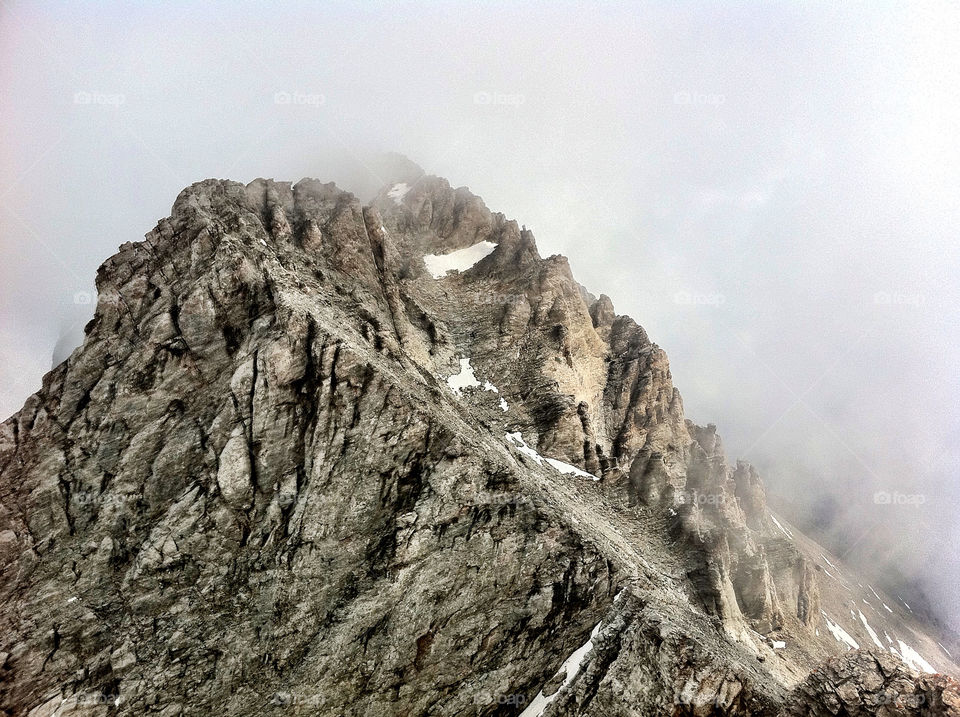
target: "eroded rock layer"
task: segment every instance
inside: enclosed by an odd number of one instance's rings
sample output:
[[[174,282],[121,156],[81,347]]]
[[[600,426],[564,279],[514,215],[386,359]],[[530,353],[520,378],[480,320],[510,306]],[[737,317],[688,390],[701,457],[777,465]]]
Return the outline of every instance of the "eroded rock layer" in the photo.
[[[143,242],[125,244],[98,272],[99,302],[82,347],[44,378],[43,388],[0,428],[0,710],[10,715],[258,715],[272,711],[324,715],[485,715],[780,714],[800,694],[808,714],[831,714],[843,682],[876,682],[871,672],[816,673],[791,692],[824,657],[845,651],[825,617],[850,600],[829,583],[815,550],[771,515],[758,473],[746,463],[728,464],[715,428],[687,421],[664,354],[635,322],[577,284],[564,257],[540,258],[532,234],[438,177],[387,186],[369,206],[330,183],[210,180],[190,186]],[[940,710],[922,714],[955,714],[950,686],[902,672]]]

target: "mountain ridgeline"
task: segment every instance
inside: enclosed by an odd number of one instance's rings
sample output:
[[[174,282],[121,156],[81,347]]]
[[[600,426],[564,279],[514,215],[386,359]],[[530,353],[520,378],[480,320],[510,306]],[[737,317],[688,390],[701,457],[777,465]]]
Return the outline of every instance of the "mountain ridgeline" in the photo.
[[[665,354],[636,322],[577,284],[563,256],[540,257],[532,233],[440,178],[420,175],[388,183],[368,205],[331,183],[207,180],[187,187],[145,241],[125,244],[97,272],[98,303],[81,347],[44,377],[43,386],[0,430],[0,714],[40,717],[59,715],[524,715],[604,717],[634,715],[960,715],[959,668],[909,606],[876,590],[767,506],[763,484],[752,465],[728,461],[716,428],[687,421]]]

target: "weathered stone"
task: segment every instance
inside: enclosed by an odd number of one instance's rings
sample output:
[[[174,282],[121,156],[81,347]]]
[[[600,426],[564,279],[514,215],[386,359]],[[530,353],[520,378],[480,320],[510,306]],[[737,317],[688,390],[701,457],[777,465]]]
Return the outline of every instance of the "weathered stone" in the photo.
[[[563,257],[540,258],[532,233],[488,209],[469,191],[406,169],[366,207],[331,183],[209,180],[187,187],[145,242],[124,245],[98,272],[99,303],[83,347],[45,377],[44,386],[0,431],[0,714],[251,715],[277,710],[322,716],[516,714],[542,694],[552,698],[543,715],[779,715],[789,708],[836,709],[906,686],[938,705],[926,714],[957,714],[955,691],[943,676],[902,678],[896,665],[819,668],[792,696],[790,690],[824,658],[847,648],[827,631],[826,614],[845,620],[852,597],[828,581],[822,550],[773,521],[758,474],[744,462],[730,468],[715,428],[686,421],[665,354],[636,323],[578,285]],[[902,615],[872,610],[869,624],[918,643],[939,668],[957,669],[947,658],[929,656],[932,640]],[[467,249],[483,241],[495,248],[484,259],[435,280],[423,257]],[[851,619],[844,627],[867,645],[867,629]],[[560,667],[589,640],[577,670]]]

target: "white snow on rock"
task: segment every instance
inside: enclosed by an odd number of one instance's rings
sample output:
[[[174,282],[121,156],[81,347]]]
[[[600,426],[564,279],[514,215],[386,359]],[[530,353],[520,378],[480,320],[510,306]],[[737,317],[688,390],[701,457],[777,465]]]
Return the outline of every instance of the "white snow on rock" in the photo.
[[[825,555],[821,553],[821,556],[826,563],[832,568],[839,573],[840,573],[839,568],[828,559]]]
[[[476,377],[470,362],[470,358],[460,359],[460,372],[447,378],[447,384],[456,395],[462,395],[463,388],[476,387],[499,394],[499,389],[489,381],[480,382]],[[500,408],[505,412],[510,410],[505,400],[501,397],[499,401]]]
[[[520,451],[534,460],[541,466],[545,460],[549,465],[560,473],[588,478],[595,481],[599,481],[599,478],[582,470],[577,467],[559,460],[542,456],[536,451],[527,445],[519,432],[508,433],[504,436],[516,445]]]
[[[404,197],[410,190],[412,188],[406,183],[397,183],[387,192],[387,196],[391,198],[396,205],[401,205]]]
[[[898,643],[900,648],[900,655],[902,660],[915,669],[931,674],[936,673],[936,670],[921,656],[910,646],[898,639]]]
[[[464,388],[481,386],[475,375],[469,358],[460,359],[460,372],[447,378],[447,384],[455,394],[460,395]]]
[[[516,445],[520,452],[534,460],[537,464],[542,465],[543,459],[538,452],[528,446],[519,431],[511,433],[507,433],[505,437]]]
[[[784,641],[772,641],[772,645],[773,649],[784,649],[786,646],[786,642]]]
[[[428,254],[424,256],[425,265],[432,276],[436,279],[442,278],[451,271],[464,272],[494,251],[497,245],[488,241],[482,241],[469,247],[441,255]]]
[[[884,645],[880,640],[877,634],[873,629],[868,623],[866,618],[862,612],[858,610],[860,620],[863,624],[869,635],[873,641],[879,648],[884,649]]]
[[[897,597],[904,606],[911,612],[913,612],[909,605],[898,595],[897,596]]]
[[[484,381],[482,387],[484,390],[491,391],[497,394],[500,394],[498,387],[493,384],[489,381]],[[499,400],[499,405],[502,411],[506,412],[509,410],[509,406],[503,397],[501,396]]]
[[[784,533],[787,537],[792,539],[793,537],[792,533],[782,525],[771,512],[770,516],[773,521],[780,530],[780,531]]]
[[[948,656],[952,658],[952,656],[950,652],[941,643],[937,642],[937,643],[941,648]]]
[[[852,649],[859,649],[859,644],[841,627],[830,619],[825,612],[821,611],[828,629],[837,641],[845,643]]]
[[[570,464],[551,458],[545,458],[546,461],[557,471],[564,474],[575,475],[595,481],[599,481],[598,477]]]
[[[534,699],[521,714],[520,717],[540,717],[546,709],[548,705],[560,695],[561,691],[571,683],[579,672],[585,657],[593,649],[593,640],[599,633],[602,623],[598,623],[593,630],[588,641],[568,657],[556,674],[565,673],[564,683],[551,696],[544,696],[542,689]]]
[[[892,609],[884,603],[881,602],[882,605],[884,609],[886,609],[888,612],[893,613]]]

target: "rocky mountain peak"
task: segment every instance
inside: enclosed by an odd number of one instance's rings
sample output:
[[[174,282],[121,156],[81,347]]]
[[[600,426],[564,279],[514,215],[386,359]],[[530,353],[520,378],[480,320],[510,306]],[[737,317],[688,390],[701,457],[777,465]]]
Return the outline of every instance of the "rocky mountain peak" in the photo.
[[[760,475],[746,462],[729,463],[716,428],[687,421],[665,354],[636,322],[578,285],[564,256],[540,257],[533,234],[462,189],[400,162],[402,171],[367,204],[332,183],[206,180],[187,187],[144,241],[125,244],[97,272],[98,304],[82,348],[44,377],[43,388],[0,428],[0,590],[5,603],[0,644],[0,708],[11,714],[247,715],[272,710],[328,715],[482,715],[779,714],[800,701],[809,714],[831,714],[843,684],[864,682],[858,695],[877,694],[873,668],[856,654],[822,669],[823,660],[861,646],[879,648],[882,673],[904,675],[883,688],[939,699],[936,714],[954,714],[946,678],[919,677],[913,670],[956,672],[950,656],[897,601],[875,592],[769,509]]]

